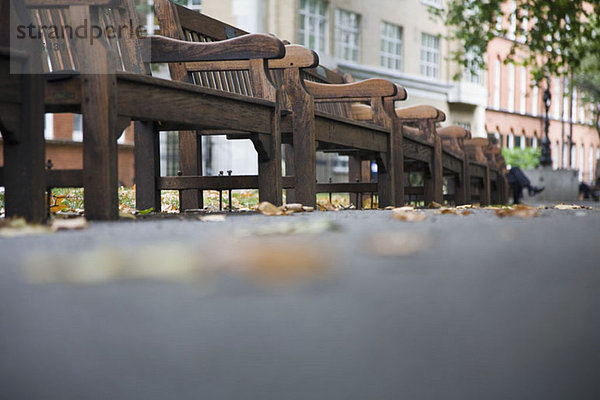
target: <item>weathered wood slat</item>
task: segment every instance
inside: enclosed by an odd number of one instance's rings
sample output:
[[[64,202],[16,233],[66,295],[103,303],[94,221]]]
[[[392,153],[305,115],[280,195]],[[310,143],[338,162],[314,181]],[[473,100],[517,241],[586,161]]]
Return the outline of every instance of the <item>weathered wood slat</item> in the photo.
[[[349,182],[347,183],[317,183],[316,187],[317,193],[378,193],[378,183],[353,182]]]
[[[76,170],[46,170],[46,186],[52,188],[63,188],[78,187],[82,187],[84,183],[83,170],[80,169]]]
[[[213,190],[229,190],[258,189],[259,185],[258,175],[240,175],[238,176],[173,176],[161,177],[158,181],[158,188],[161,190],[183,190],[190,189]],[[282,177],[282,182],[283,188],[290,188],[295,186],[295,177],[290,176]]]

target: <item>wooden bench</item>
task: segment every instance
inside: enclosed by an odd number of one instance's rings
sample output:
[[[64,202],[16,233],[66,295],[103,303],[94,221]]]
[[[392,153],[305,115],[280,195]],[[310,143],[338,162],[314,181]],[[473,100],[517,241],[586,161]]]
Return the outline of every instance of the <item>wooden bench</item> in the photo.
[[[398,88],[390,82],[376,79],[352,84],[329,85],[304,82],[306,68],[315,67],[319,61],[315,53],[300,46],[291,45],[284,60],[269,63],[270,77],[282,91],[280,102],[282,109],[290,111],[281,122],[282,142],[292,146],[286,158],[287,175],[283,181],[288,189],[288,199],[306,204],[315,204],[317,190],[330,189],[316,184],[316,150],[355,154],[362,159],[375,160],[380,167],[381,177],[375,190],[380,194],[382,204],[401,204],[403,200],[396,200],[396,187],[394,151],[394,125],[384,109],[383,97],[397,95]],[[157,0],[155,6],[162,34],[195,42],[217,42],[228,38],[246,35],[244,31],[166,0]],[[202,86],[216,84],[235,89],[236,76],[229,73],[234,72],[243,78],[243,87],[259,87],[262,83],[256,80],[251,71],[252,65],[240,63],[184,63],[170,66],[173,79],[193,79],[196,84]],[[366,123],[353,120],[348,113],[337,113],[330,110],[344,110],[357,99],[371,103],[378,110],[376,123]],[[197,132],[194,137],[204,134],[226,133],[231,137],[244,138],[243,132],[229,132],[221,130],[214,132]],[[198,159],[197,152],[192,151],[184,160]],[[197,176],[196,183],[202,183]],[[195,189],[203,189],[196,184]]]
[[[86,40],[64,40],[51,38],[45,30],[46,47],[59,49],[46,55],[42,52],[28,57],[40,56],[45,82],[28,83],[31,78],[24,78],[20,87],[15,89],[22,99],[43,99],[42,110],[36,109],[33,120],[37,127],[15,152],[8,146],[4,173],[7,186],[7,215],[15,215],[15,201],[25,202],[32,220],[39,219],[43,189],[48,185],[44,182],[43,151],[43,130],[38,129],[44,113],[77,112],[83,114],[84,143],[83,148],[84,169],[81,174],[85,191],[84,205],[87,219],[118,219],[116,139],[127,125],[135,120],[137,209],[160,208],[160,195],[156,174],[159,167],[157,130],[196,129],[228,129],[253,134],[260,145],[259,162],[261,173],[257,179],[262,199],[281,203],[280,106],[276,100],[278,89],[272,86],[272,98],[258,99],[182,82],[176,82],[150,77],[149,62],[187,62],[229,60],[251,60],[264,65],[264,60],[282,58],[285,54],[284,43],[267,35],[253,35],[217,43],[189,43],[157,36],[141,40],[135,35],[109,35],[90,46]],[[140,26],[133,0],[26,0],[10,3],[20,7],[19,13],[37,26],[94,26],[101,27],[120,26],[127,20],[134,27]],[[23,191],[15,191],[13,171],[25,170],[20,179],[34,179],[35,183],[28,192],[34,193],[35,202],[30,202]],[[22,136],[27,126],[22,124],[16,130],[3,129],[3,136],[11,141]],[[12,119],[21,120],[26,115],[33,115],[28,104],[12,107],[20,113]],[[35,154],[35,165],[24,167],[18,154]],[[11,83],[14,78],[3,71],[2,83]],[[254,71],[268,81],[265,68]],[[2,16],[3,24],[8,24],[7,14]],[[2,114],[2,127],[9,125]]]

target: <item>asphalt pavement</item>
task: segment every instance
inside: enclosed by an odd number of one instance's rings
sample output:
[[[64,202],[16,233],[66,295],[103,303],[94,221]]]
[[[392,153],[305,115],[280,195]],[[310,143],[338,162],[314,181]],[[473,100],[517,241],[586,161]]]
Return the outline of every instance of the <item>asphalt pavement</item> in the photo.
[[[221,221],[200,220],[196,215],[108,223],[94,222],[85,230],[0,239],[0,399],[55,400],[120,399],[328,399],[546,399],[600,399],[600,209],[596,202],[591,210],[540,210],[541,215],[528,219],[496,217],[494,210],[472,209],[469,215],[439,215],[436,210],[426,210],[424,221],[408,222],[393,219],[391,211],[359,211],[321,212],[275,217],[252,214],[228,215]]]

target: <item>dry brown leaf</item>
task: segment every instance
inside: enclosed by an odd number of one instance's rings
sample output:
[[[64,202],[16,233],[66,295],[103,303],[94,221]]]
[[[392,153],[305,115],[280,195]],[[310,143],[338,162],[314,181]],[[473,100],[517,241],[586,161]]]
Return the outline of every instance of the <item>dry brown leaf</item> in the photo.
[[[472,213],[468,210],[463,210],[461,214],[464,216],[470,215]]]
[[[378,256],[385,256],[390,257],[405,256],[416,253],[425,247],[425,241],[423,237],[412,233],[393,232],[389,232],[376,235],[372,237],[368,245],[367,249],[370,254]]]
[[[398,211],[394,210],[393,213],[393,218],[398,220],[410,222],[419,222],[424,220],[427,218],[426,214],[420,212],[414,211]]]
[[[439,214],[446,214],[457,215],[460,213],[456,210],[451,208],[444,207],[441,207],[439,210]]]
[[[301,212],[305,211],[303,209],[303,205],[299,203],[290,203],[292,204],[287,204],[282,207],[285,211]]]
[[[262,202],[258,204],[257,210],[263,214],[263,215],[274,216],[284,215],[285,211],[281,208],[276,206],[269,202]]]
[[[396,208],[393,206],[388,206],[383,209],[385,210],[392,210]]]
[[[27,224],[24,218],[7,218],[9,219],[0,220],[0,237],[9,238],[35,235],[51,233],[52,231],[49,226],[37,225],[33,225]]]
[[[339,211],[337,210],[339,209],[334,206],[328,201],[322,201],[317,203],[317,205],[320,211]]]
[[[434,201],[433,201],[428,204],[427,208],[432,209],[438,209],[443,207],[442,205]]]
[[[495,214],[501,218],[508,216],[512,216],[517,217],[523,219],[529,219],[533,217],[541,216],[540,210],[537,208],[528,206],[520,204],[510,208],[495,209]]]
[[[401,207],[393,208],[391,209],[395,212],[410,211],[415,211],[415,207],[411,206],[405,206]]]
[[[89,227],[89,223],[86,218],[80,217],[79,218],[61,219],[54,219],[49,227],[54,231],[65,230],[76,230],[85,229]]]

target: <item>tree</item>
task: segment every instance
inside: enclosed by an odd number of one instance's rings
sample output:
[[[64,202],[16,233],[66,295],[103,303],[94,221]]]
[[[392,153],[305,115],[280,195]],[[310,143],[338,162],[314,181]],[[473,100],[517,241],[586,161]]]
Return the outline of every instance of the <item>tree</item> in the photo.
[[[447,38],[463,45],[449,55],[452,59],[472,71],[485,68],[485,53],[490,41],[499,36],[514,37],[510,53],[505,62],[518,64],[530,67],[535,82],[540,82],[548,77],[564,75],[573,77],[573,81],[585,91],[588,101],[596,104],[595,111],[596,127],[600,135],[599,117],[600,117],[600,0],[583,1],[579,0],[447,0],[444,8],[430,7],[430,12],[444,21],[450,32]]]

